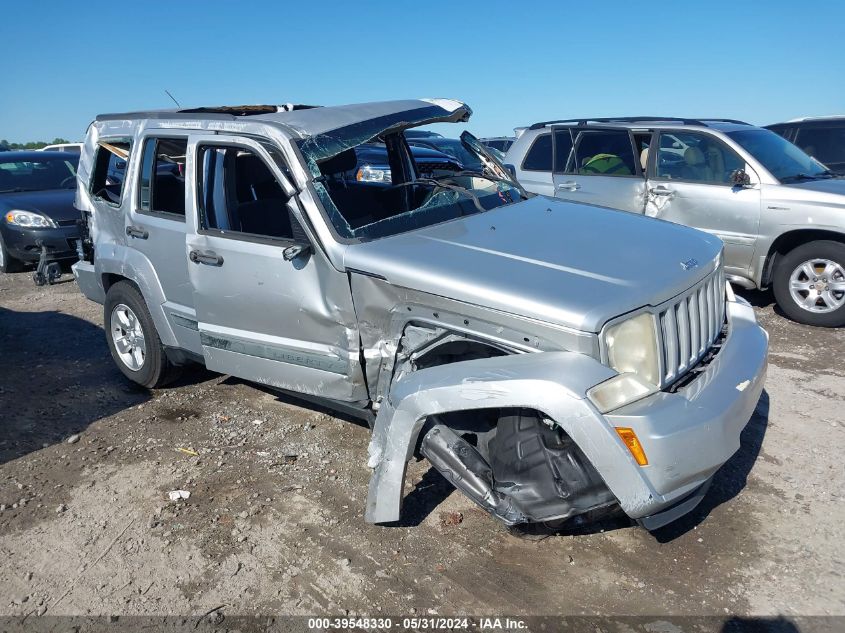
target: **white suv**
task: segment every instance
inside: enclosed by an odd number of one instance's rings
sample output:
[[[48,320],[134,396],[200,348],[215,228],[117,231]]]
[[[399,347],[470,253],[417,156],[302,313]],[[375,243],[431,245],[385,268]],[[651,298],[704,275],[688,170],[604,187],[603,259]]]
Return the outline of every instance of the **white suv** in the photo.
[[[718,236],[725,243],[725,269],[732,282],[747,289],[771,286],[781,310],[797,322],[837,328],[845,323],[845,181],[791,143],[771,131],[733,120],[704,120],[640,117],[543,122],[530,126],[509,149],[503,162],[508,164],[526,190],[540,194],[637,213],[691,226]]]

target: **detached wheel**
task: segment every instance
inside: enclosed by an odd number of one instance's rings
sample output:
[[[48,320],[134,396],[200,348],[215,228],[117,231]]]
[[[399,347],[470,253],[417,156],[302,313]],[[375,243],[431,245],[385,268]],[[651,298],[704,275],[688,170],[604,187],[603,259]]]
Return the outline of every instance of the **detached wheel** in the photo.
[[[8,252],[2,237],[0,235],[0,272],[7,273],[12,273],[21,271],[24,263],[12,257]]]
[[[160,340],[145,302],[139,290],[130,282],[122,281],[115,284],[109,288],[104,307],[104,321],[109,349],[116,365],[127,378],[147,388],[157,388],[170,382],[178,376],[179,368],[170,363]]]
[[[800,323],[821,327],[840,327],[845,325],[845,244],[833,241],[815,241],[796,247],[780,260],[775,270],[773,288],[777,303],[788,317]]]

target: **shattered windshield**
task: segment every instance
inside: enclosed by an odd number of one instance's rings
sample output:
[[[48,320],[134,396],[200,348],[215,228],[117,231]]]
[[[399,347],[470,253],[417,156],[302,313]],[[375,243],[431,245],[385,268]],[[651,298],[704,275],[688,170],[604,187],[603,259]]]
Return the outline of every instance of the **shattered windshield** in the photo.
[[[344,238],[374,239],[397,234],[485,211],[517,202],[527,194],[488,153],[478,150],[473,136],[465,132],[460,139],[450,139],[461,146],[464,161],[433,166],[428,158],[427,163],[404,139],[401,122],[369,121],[346,129],[302,140],[299,145],[311,173],[316,191],[336,231]],[[383,148],[378,156],[374,156],[374,141]]]

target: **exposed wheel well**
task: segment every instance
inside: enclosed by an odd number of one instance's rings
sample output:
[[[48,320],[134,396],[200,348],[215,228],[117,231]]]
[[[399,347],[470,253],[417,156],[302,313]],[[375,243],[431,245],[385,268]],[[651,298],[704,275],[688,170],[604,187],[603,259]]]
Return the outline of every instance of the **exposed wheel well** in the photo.
[[[121,275],[116,274],[112,273],[104,273],[102,276],[102,283],[104,292],[108,292],[109,288],[119,281],[132,281],[127,278]]]
[[[507,355],[504,350],[493,345],[480,341],[469,339],[448,340],[426,351],[414,360],[416,369],[421,369],[465,361]]]
[[[780,235],[773,243],[768,253],[762,277],[762,285],[767,286],[772,282],[775,266],[778,259],[800,245],[817,240],[830,240],[845,243],[845,234],[833,231],[812,229],[798,229]]]

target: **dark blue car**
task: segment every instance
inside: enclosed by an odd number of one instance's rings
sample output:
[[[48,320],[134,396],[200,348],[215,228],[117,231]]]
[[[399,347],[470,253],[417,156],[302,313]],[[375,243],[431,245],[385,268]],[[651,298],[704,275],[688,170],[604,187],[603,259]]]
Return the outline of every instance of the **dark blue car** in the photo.
[[[40,257],[42,244],[47,247],[50,261],[76,258],[76,241],[79,236],[78,221],[81,215],[74,207],[78,154],[63,152],[33,151],[12,151],[0,153],[0,222],[0,272],[14,272],[21,269],[24,263],[36,263]]]

